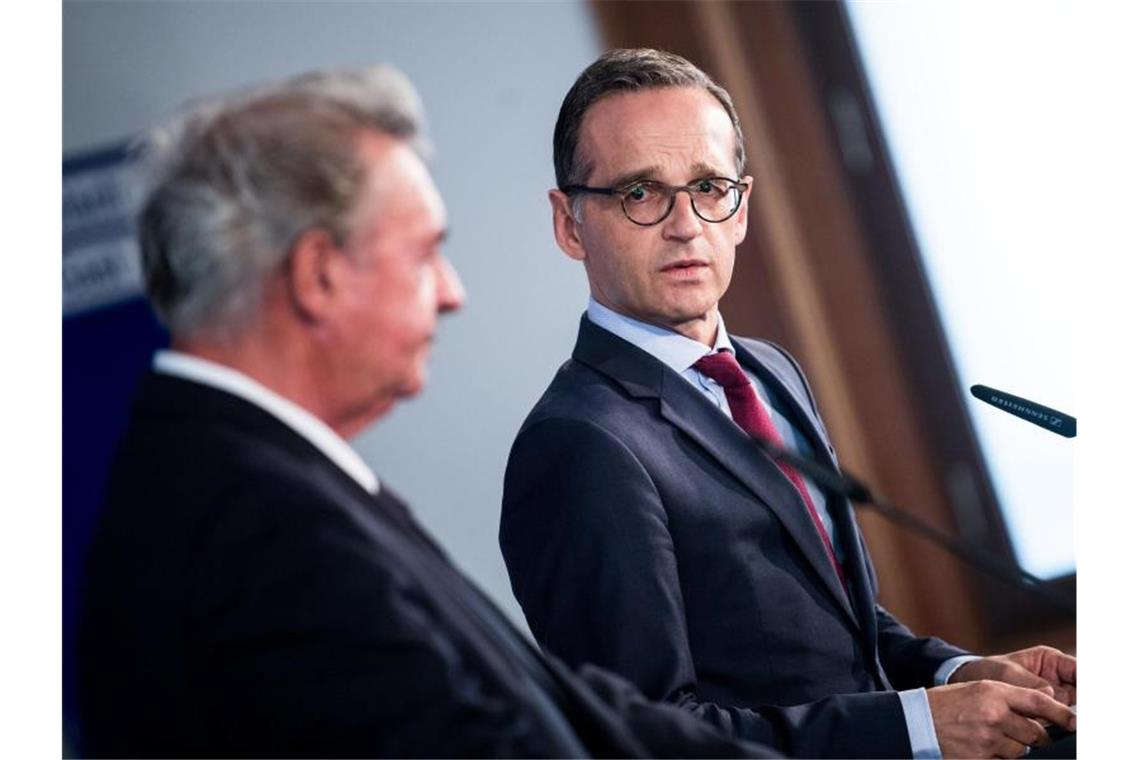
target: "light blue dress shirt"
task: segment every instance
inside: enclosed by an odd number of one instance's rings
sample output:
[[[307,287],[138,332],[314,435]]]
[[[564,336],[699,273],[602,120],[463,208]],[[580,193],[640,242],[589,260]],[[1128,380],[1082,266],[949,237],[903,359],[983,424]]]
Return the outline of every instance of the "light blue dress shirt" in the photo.
[[[586,315],[591,322],[650,354],[688,381],[730,418],[731,414],[723,388],[714,381],[697,371],[692,365],[703,356],[725,349],[736,355],[719,311],[716,337],[712,348],[673,331],[646,323],[617,313],[590,297]],[[925,688],[898,691],[913,755],[916,760],[938,760],[941,756]],[[772,419],[786,446],[809,458],[816,456],[803,433],[793,423],[777,396],[772,395],[759,378],[742,366],[753,385],[761,402]],[[841,562],[844,558],[842,545],[835,540],[834,525],[826,506],[826,497],[814,483],[805,479],[809,494]],[[945,661],[935,675],[934,685],[943,685],[960,665],[977,658],[972,656],[960,656]]]

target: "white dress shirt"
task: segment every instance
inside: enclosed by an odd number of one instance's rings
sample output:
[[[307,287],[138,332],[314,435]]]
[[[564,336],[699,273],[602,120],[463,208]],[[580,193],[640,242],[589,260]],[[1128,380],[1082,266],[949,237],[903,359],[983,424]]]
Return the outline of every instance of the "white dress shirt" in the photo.
[[[313,445],[367,491],[373,494],[379,493],[380,487],[377,477],[345,440],[338,435],[326,424],[304,408],[276,393],[238,370],[204,359],[173,350],[163,350],[156,353],[152,368],[158,372],[206,385],[242,398],[275,417]]]

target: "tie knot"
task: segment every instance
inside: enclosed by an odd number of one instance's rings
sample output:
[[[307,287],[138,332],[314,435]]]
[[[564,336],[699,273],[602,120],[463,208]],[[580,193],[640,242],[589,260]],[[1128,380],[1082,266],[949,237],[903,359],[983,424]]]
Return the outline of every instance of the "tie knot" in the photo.
[[[749,380],[731,351],[723,350],[705,356],[694,363],[693,367],[702,374],[712,379],[725,389],[734,388],[751,385]]]

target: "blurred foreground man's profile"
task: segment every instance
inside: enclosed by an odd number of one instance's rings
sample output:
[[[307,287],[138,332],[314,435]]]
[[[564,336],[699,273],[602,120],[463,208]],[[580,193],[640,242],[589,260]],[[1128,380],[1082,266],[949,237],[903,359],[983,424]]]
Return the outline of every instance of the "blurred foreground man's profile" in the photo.
[[[94,756],[766,756],[763,748],[735,741],[679,709],[648,702],[623,680],[588,666],[574,675],[536,651],[448,560],[414,518],[345,442],[420,388],[438,315],[460,308],[464,297],[457,275],[439,251],[445,232],[444,206],[421,157],[419,102],[405,78],[389,68],[312,74],[267,90],[199,108],[153,144],[158,171],[139,224],[147,294],[173,338],[139,389],[130,426],[116,458],[86,580],[80,651],[83,754]]]

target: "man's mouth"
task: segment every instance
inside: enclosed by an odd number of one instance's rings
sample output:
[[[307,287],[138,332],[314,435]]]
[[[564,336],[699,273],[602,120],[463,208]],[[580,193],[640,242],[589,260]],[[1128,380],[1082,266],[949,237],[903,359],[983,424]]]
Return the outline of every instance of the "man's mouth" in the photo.
[[[660,270],[663,272],[692,270],[709,267],[708,262],[698,259],[683,259],[671,263],[665,266]]]

